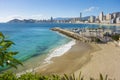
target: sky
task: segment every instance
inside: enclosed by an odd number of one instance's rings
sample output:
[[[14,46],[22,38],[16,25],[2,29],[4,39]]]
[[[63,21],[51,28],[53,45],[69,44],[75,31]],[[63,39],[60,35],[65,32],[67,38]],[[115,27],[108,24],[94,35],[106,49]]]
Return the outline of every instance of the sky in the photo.
[[[120,0],[0,0],[0,22],[6,22],[10,20],[15,18],[22,19],[50,19],[51,15],[53,18],[60,17],[79,17],[81,11],[83,17],[85,16],[89,16],[93,15],[98,16],[103,10],[104,14],[115,12],[120,12]]]

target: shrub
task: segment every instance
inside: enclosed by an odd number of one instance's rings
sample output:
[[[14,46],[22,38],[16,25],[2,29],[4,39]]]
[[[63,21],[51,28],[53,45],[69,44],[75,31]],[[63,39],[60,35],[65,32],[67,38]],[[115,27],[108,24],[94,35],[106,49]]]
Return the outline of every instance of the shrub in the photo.
[[[56,75],[55,74],[49,75],[44,75],[38,74],[28,73],[24,74],[19,77],[15,76],[17,75],[11,72],[6,72],[0,75],[0,80],[85,80],[83,76],[82,77],[81,72],[77,78],[75,75],[75,74],[70,75],[64,74],[64,76]],[[88,79],[91,80],[116,80],[114,79],[109,79],[107,75],[103,76],[101,73],[98,77],[98,79],[92,78]]]
[[[119,39],[120,34],[119,36],[119,34],[114,34],[116,35],[112,35],[111,38],[116,41],[120,40]]]

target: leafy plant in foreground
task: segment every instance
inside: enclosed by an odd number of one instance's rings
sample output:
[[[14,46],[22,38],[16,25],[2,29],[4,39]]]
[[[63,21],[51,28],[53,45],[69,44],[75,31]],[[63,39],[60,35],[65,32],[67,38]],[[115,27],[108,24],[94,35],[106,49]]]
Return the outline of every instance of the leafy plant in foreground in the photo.
[[[17,80],[17,78],[15,74],[11,72],[5,72],[5,73],[0,75],[0,80]]]
[[[14,43],[12,41],[8,40],[6,40],[4,35],[0,32],[0,66],[3,67],[7,65],[7,66],[11,66],[15,68],[17,68],[16,65],[17,64],[21,64],[22,66],[22,63],[18,60],[15,58],[14,59],[14,55],[18,54],[18,52],[15,52],[8,50]]]
[[[101,73],[100,74],[100,80],[108,80],[108,75],[105,76],[105,79]]]
[[[0,74],[0,80],[87,80],[84,78],[83,77],[81,74],[81,72],[77,78],[75,75],[75,74],[70,75],[64,74],[64,76],[56,75],[54,74],[50,75],[46,75],[38,74],[28,73],[22,74],[22,75],[18,77],[19,76],[15,76],[17,75],[11,72],[7,72],[3,74]],[[104,75],[100,74],[97,79],[93,78],[86,79],[89,80],[116,80],[114,79],[108,79],[108,76],[107,75],[103,76]]]

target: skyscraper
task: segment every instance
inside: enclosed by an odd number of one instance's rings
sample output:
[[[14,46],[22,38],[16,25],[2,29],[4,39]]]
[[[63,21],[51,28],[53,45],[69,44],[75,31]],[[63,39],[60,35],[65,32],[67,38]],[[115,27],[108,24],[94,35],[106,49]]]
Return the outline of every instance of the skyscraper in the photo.
[[[104,15],[102,11],[99,16],[100,23],[101,21],[102,23]]]
[[[51,17],[50,21],[53,22],[53,17]]]
[[[80,20],[82,20],[82,13],[80,11]]]

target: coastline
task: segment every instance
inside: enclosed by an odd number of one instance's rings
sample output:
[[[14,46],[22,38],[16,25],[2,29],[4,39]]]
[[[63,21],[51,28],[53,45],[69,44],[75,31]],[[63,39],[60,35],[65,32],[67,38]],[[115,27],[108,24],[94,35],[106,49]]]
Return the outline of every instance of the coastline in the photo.
[[[45,69],[48,69],[48,73],[47,72],[47,70],[45,74],[51,74],[52,72],[58,74],[62,74],[67,73],[65,74],[70,74],[75,72],[76,75],[78,75],[81,70],[82,72],[82,74],[86,76],[86,74],[88,78],[89,76],[93,77],[96,76],[98,77],[100,72],[101,73],[104,75],[108,74],[108,76],[111,76],[116,78],[117,76],[117,80],[119,80],[120,79],[118,74],[120,74],[119,71],[120,73],[119,69],[120,65],[119,64],[120,60],[119,60],[120,58],[119,53],[120,51],[118,47],[114,47],[116,46],[114,44],[110,42],[110,44],[97,44],[83,43],[79,43],[79,41],[77,45],[77,41],[76,44],[72,46],[72,48],[66,52],[64,53],[62,54],[64,55],[58,56],[54,56],[56,57],[52,58],[53,63],[49,64],[45,64],[45,65],[43,64],[42,66],[38,66],[34,65],[36,67],[28,69],[28,67],[25,68],[24,73],[25,71],[28,72],[33,72],[44,73]],[[35,62],[35,61],[31,62],[29,63],[31,64]],[[83,52],[79,49],[84,49]],[[80,55],[77,55],[77,53],[80,53]],[[93,65],[95,69],[94,71],[93,69]],[[81,45],[85,45],[85,46],[81,46]],[[87,46],[88,46],[87,48],[84,47]],[[89,52],[88,50],[89,50],[91,51]],[[40,61],[40,59],[37,60]],[[58,66],[56,65],[59,64]],[[87,72],[88,74],[85,73]],[[63,36],[65,36],[64,34]],[[90,49],[86,49],[88,48]],[[62,65],[63,63],[63,67]],[[95,49],[97,50],[94,50]],[[115,54],[112,54],[113,53]],[[99,57],[100,56],[102,57]],[[108,67],[109,66],[111,67]],[[73,67],[75,68],[72,68]],[[54,68],[56,69],[53,69]]]
[[[75,40],[71,38],[71,41],[67,42],[67,43],[56,48],[54,48],[46,55],[45,56],[47,57],[44,57],[41,63],[42,64],[37,65],[36,67],[32,67],[27,69],[23,71],[20,71],[16,73],[17,75],[18,76],[19,76],[26,73],[26,72],[30,72],[35,73],[38,69],[48,65],[52,63],[51,59],[55,57],[58,57],[63,55],[68,51],[69,51],[70,48],[74,45],[75,45]],[[66,37],[68,38],[70,38],[66,36],[61,34],[61,35]]]
[[[70,50],[73,45],[75,45],[75,40],[72,39],[72,40],[64,45],[59,46],[61,47],[55,48],[49,55],[48,53],[48,57],[44,60],[45,62],[43,63],[49,63],[47,64],[52,63],[51,59],[55,57],[58,57],[64,55],[64,53],[65,53]]]
[[[92,56],[90,54],[94,52],[99,50],[99,47],[96,46],[96,44],[84,43],[85,42],[76,41],[76,44],[72,46],[70,50],[65,53],[61,56],[52,58],[52,63],[49,64],[36,70],[37,73],[46,74],[44,75],[49,74],[61,74],[59,75],[66,74],[71,74],[78,70],[79,69],[84,65],[89,62]]]

